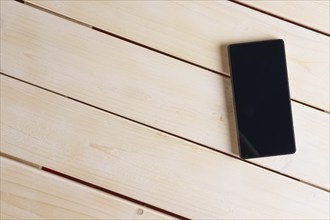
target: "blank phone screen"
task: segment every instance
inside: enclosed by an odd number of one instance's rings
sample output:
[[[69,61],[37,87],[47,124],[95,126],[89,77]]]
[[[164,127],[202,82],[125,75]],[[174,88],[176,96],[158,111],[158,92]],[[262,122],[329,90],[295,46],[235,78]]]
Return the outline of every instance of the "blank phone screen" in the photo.
[[[244,159],[295,153],[295,145],[291,105],[284,44],[283,40],[270,40],[264,41],[235,44],[229,45],[228,49],[230,64],[236,121],[240,157]]]

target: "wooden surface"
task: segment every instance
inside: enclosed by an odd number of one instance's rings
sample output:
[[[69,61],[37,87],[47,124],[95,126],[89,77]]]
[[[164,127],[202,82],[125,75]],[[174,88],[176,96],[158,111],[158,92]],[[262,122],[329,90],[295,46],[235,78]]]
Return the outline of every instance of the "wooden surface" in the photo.
[[[206,218],[210,219],[237,218],[269,219],[280,218],[329,218],[329,73],[329,37],[325,35],[273,17],[233,2],[188,2],[50,1],[31,1],[27,4],[11,1],[1,1],[1,151],[6,158],[1,158],[1,200],[1,218],[5,219],[11,216],[18,218],[70,218],[131,218]],[[245,161],[238,158],[234,125],[230,79],[226,76],[228,68],[225,46],[229,43],[276,37],[284,39],[286,44],[295,131],[297,144],[297,153],[293,155],[257,159]],[[75,178],[75,182],[37,169],[38,165]],[[78,179],[118,194],[113,195],[92,186],[81,184]],[[114,36],[95,30],[92,26],[111,32]],[[133,201],[152,205],[148,209]],[[106,207],[112,204],[108,210],[97,212],[100,207]],[[48,189],[59,185],[54,192],[47,194]],[[25,164],[37,165],[33,168]],[[145,45],[136,45],[134,41]]]
[[[293,99],[329,111],[329,83],[329,63],[330,55],[329,37],[272,17],[229,1],[179,1],[175,2],[157,1],[102,1],[94,2],[91,7],[90,1],[68,1],[64,0],[48,1],[37,1],[27,0],[32,3],[50,10],[112,33],[151,47],[161,51],[202,66],[229,75],[229,70],[226,55],[226,46],[232,43],[279,38],[285,41],[290,84],[290,92]]]
[[[111,219],[169,219],[170,217],[141,206],[135,204],[74,182],[8,159],[1,157],[1,214],[2,218],[19,219]]]
[[[1,83],[2,91],[1,95],[2,105],[1,113],[3,152],[103,187],[146,202],[190,218],[229,218],[298,217],[302,218],[323,217],[327,216],[329,199],[328,193],[246,163],[214,152],[165,134],[142,126],[123,119],[23,83],[2,76]],[[259,205],[266,202],[267,206]]]
[[[305,26],[311,28],[318,30],[327,34],[330,34],[330,1],[326,0],[311,1],[309,0],[298,0],[300,1],[292,0],[283,1],[267,0],[261,0],[257,1],[247,0],[238,0],[245,4],[270,13],[283,18],[287,19]]]
[[[193,66],[131,44],[113,37],[102,34],[90,29],[32,9],[26,11],[22,6],[20,12],[13,20],[13,15],[9,10],[3,13],[3,22],[5,31],[2,37],[5,43],[2,48],[3,54],[3,72],[37,85],[42,86],[62,94],[82,101],[151,126],[208,146],[215,149],[237,156],[231,89],[229,78]],[[329,176],[323,174],[329,172],[329,123],[328,114],[311,108],[306,108],[300,104],[293,102],[294,120],[298,148],[296,156],[290,156],[261,159],[251,161],[310,183],[329,189]],[[60,34],[54,35],[53,28],[49,23],[55,25]],[[38,38],[33,37],[37,33]]]

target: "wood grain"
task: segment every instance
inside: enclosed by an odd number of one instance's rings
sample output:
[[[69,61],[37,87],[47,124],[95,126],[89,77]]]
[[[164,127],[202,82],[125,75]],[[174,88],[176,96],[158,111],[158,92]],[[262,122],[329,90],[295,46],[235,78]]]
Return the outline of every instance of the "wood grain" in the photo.
[[[49,1],[27,0],[31,3],[99,28],[149,46],[159,50],[211,69],[228,74],[228,66],[226,46],[231,43],[280,38],[285,41],[289,75],[291,96],[296,100],[329,111],[329,76],[330,44],[329,37],[323,35],[264,14],[229,1],[178,1],[174,2],[162,1],[64,1],[59,0]]]
[[[103,187],[189,218],[219,218],[251,218],[255,219],[282,218],[326,218],[329,214],[329,194],[324,191],[233,158],[198,146],[166,134],[145,127],[118,117],[15,80],[1,76],[1,151],[6,153]]]
[[[251,6],[284,18],[317,30],[321,31],[325,33],[330,34],[330,1],[328,0],[315,1],[301,0],[297,1],[295,0],[277,1],[271,0],[263,1],[243,0],[239,0],[247,5]]]
[[[1,219],[6,219],[10,218],[17,219],[154,219],[174,219],[169,216],[113,196],[65,179],[5,158],[1,156]]]
[[[237,147],[234,124],[231,90],[229,79],[150,51],[112,37],[97,32],[18,3],[5,3],[1,24],[3,28],[2,41],[1,71],[5,73],[110,111],[197,142],[230,154],[237,155]],[[297,151],[295,155],[252,160],[253,162],[269,168],[324,188],[329,189],[329,119],[327,114],[293,102],[294,125],[296,133]],[[57,34],[53,33],[56,26]]]

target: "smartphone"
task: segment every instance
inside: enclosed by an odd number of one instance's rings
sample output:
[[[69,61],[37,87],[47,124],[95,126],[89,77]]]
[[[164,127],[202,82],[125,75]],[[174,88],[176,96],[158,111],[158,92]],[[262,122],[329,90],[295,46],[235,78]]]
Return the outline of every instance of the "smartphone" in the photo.
[[[233,94],[237,133],[240,157],[244,159],[291,154],[296,152],[289,86],[286,62],[284,41],[280,39],[272,40],[234,44],[228,45],[228,50],[232,88]]]

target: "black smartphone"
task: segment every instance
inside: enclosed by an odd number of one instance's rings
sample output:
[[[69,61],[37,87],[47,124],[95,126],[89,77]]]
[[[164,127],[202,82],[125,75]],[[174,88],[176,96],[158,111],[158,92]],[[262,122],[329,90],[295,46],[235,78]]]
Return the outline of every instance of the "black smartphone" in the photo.
[[[296,151],[290,98],[288,76],[286,63],[284,41],[280,39],[272,40],[234,44],[228,45],[228,50],[235,111],[237,133],[240,157],[245,159],[288,154],[292,154]]]

